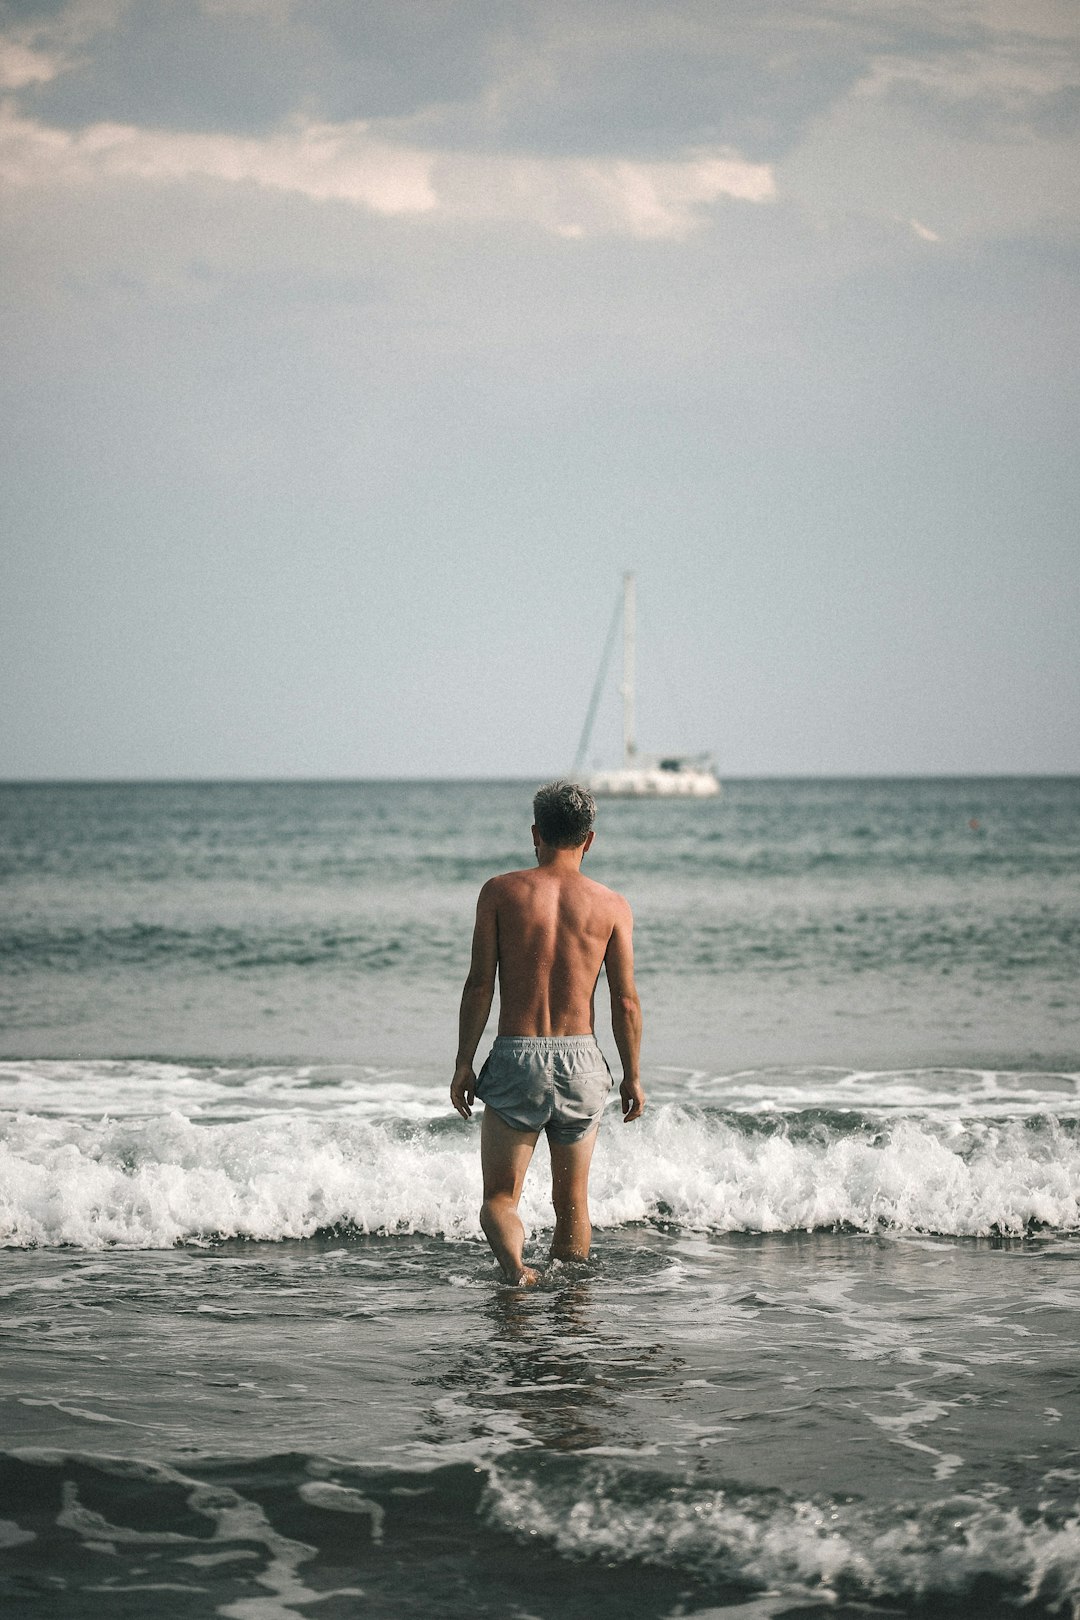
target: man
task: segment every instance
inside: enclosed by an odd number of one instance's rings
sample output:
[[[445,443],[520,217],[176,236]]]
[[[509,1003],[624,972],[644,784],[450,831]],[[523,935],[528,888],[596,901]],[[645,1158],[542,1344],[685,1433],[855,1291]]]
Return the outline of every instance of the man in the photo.
[[[640,1118],[645,1100],[639,1076],[641,1009],[633,978],[632,913],[623,897],[582,875],[580,867],[594,837],[595,802],[589,792],[569,782],[554,782],[536,792],[532,833],[538,867],[492,877],[479,894],[470,968],[462,994],[456,1067],[450,1090],[454,1108],[468,1120],[475,1096],[484,1101],[481,1147],[484,1189],[480,1223],[508,1282],[524,1287],[536,1284],[539,1273],[523,1263],[524,1229],[517,1212],[525,1176],[541,1128],[546,1131],[550,1150],[555,1225],[550,1259],[587,1260],[592,1236],[587,1197],[589,1171],[600,1116],[613,1080],[594,1035],[594,994],[601,967],[606,968],[614,1036],[622,1064],[620,1092],[624,1124]],[[499,1033],[478,1079],[472,1064],[492,1006],[497,974],[500,994]]]

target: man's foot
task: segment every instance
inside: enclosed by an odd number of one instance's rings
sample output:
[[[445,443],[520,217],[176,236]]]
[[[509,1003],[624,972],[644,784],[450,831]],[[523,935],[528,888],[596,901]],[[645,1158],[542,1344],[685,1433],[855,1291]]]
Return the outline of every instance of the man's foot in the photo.
[[[538,1286],[541,1281],[541,1273],[534,1268],[523,1264],[519,1273],[516,1277],[508,1277],[508,1281],[514,1286],[521,1288]]]

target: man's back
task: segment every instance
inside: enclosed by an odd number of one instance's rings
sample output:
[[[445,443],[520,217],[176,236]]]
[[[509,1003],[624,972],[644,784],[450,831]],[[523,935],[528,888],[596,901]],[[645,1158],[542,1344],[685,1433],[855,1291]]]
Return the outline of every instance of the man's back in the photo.
[[[486,886],[495,915],[500,997],[500,1035],[561,1036],[593,1033],[593,998],[599,974],[613,940],[631,927],[629,907],[619,895],[578,872],[544,866],[500,875]]]

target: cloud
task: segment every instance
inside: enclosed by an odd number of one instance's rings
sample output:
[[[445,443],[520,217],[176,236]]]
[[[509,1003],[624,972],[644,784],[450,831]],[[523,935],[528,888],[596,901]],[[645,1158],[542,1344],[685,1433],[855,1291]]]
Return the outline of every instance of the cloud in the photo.
[[[0,89],[15,90],[31,85],[49,82],[61,71],[61,63],[56,57],[14,40],[0,38]]]
[[[251,184],[320,200],[338,200],[385,216],[435,214],[461,219],[515,219],[567,237],[619,234],[642,238],[682,238],[705,222],[709,208],[725,198],[760,203],[775,197],[771,166],[749,162],[727,149],[693,151],[678,159],[643,163],[617,159],[546,158],[443,152],[387,139],[367,120],[326,123],[300,119],[266,136],[173,132],[103,121],[72,132],[21,116],[11,103],[0,108],[0,179],[19,187],[88,183],[121,177],[168,184],[197,178]]]
[[[339,199],[388,215],[427,212],[437,205],[431,182],[432,155],[378,140],[363,120],[337,126],[304,121],[265,138],[149,130],[123,124],[97,123],[73,133],[24,118],[8,106],[0,110],[0,178],[19,186],[41,186],[53,183],[84,183],[119,177],[162,182],[207,178],[236,183],[247,182],[320,200]]]
[[[606,158],[600,159],[459,156],[441,161],[436,177],[448,210],[459,217],[520,219],[569,238],[615,234],[647,239],[681,239],[700,227],[708,217],[708,209],[724,198],[759,203],[774,199],[775,188],[771,166],[749,162],[728,151],[703,150],[677,160],[642,162]]]
[[[968,43],[967,48],[936,54],[897,50],[871,57],[866,74],[853,91],[853,98],[875,103],[885,117],[891,105],[907,110],[925,125],[936,125],[947,138],[991,143],[1015,139],[1018,134],[1075,134],[1075,99],[1080,80],[1076,49],[1079,30],[1074,22],[1067,38],[1036,30],[1039,18],[1034,14],[1023,16],[1020,27],[999,27]]]
[[[952,50],[926,50],[914,36],[905,49],[871,53],[864,76],[807,127],[797,147],[776,165],[782,191],[824,221],[851,214],[910,222],[913,233],[927,241],[925,219],[949,242],[1028,232],[1075,231],[1080,221],[1080,194],[1076,183],[1080,154],[1080,88],[1075,45],[1078,25],[1070,22],[1068,39],[1049,30],[1043,8],[1033,5],[1012,29],[991,15],[980,28],[977,10],[994,12],[993,0],[973,0],[972,29]]]
[[[725,0],[722,16],[701,0],[508,0],[493,8],[487,0],[416,0],[193,0],[130,0],[112,26],[102,22],[102,0],[94,0],[97,31],[88,39],[85,15],[75,38],[72,0],[48,0],[49,14],[23,42],[65,53],[69,70],[20,101],[22,112],[71,131],[104,121],[150,129],[262,136],[299,114],[333,124],[350,120],[397,121],[396,137],[421,147],[536,157],[648,161],[677,160],[700,149],[730,148],[767,162],[788,148],[800,128],[866,71],[866,48],[811,20],[788,27],[789,13],[807,0],[783,0],[763,9],[759,0]]]

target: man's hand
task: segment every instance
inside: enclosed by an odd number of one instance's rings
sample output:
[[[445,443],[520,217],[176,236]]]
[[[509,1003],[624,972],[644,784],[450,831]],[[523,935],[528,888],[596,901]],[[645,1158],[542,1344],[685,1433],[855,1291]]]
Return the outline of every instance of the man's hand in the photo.
[[[473,1101],[475,1097],[476,1077],[471,1065],[460,1065],[456,1068],[450,1088],[450,1095],[453,1106],[463,1119],[471,1118]]]
[[[645,1095],[639,1079],[629,1080],[624,1078],[620,1085],[620,1096],[623,1113],[623,1123],[629,1123],[641,1117],[645,1106]]]

